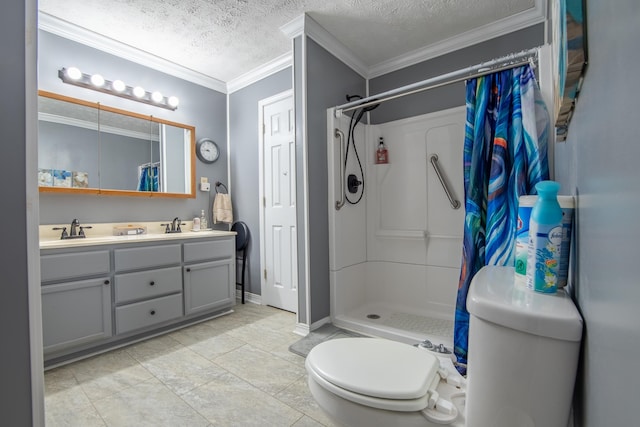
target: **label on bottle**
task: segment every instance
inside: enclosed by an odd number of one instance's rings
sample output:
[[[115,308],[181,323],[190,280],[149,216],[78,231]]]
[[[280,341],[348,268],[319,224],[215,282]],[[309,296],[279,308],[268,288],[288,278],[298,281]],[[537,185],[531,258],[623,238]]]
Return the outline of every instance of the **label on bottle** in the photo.
[[[516,278],[523,281],[526,280],[526,270],[528,254],[529,236],[529,224],[532,207],[530,206],[520,206],[518,212],[515,242],[515,268]]]
[[[384,164],[388,163],[388,152],[386,148],[382,147],[379,147],[376,153],[376,163],[379,164]]]
[[[527,287],[535,291],[546,293],[553,293],[557,291],[558,281],[558,272],[563,234],[562,224],[544,225],[531,220],[529,230],[529,241],[527,265]]]

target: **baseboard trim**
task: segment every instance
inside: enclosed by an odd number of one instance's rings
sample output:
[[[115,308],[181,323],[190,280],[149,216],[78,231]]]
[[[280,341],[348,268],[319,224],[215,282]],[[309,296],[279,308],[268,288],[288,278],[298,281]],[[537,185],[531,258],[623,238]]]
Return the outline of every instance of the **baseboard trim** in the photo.
[[[308,325],[303,323],[297,323],[295,328],[293,332],[294,333],[303,337],[308,335],[310,331]]]
[[[332,322],[330,316],[328,316],[315,322],[310,325],[309,329],[312,331],[317,329],[325,324]]]
[[[261,299],[261,295],[255,294],[249,292],[245,292],[245,302],[248,302],[253,303],[258,305],[262,305]],[[242,295],[241,290],[236,289],[236,298],[237,300],[241,300]]]

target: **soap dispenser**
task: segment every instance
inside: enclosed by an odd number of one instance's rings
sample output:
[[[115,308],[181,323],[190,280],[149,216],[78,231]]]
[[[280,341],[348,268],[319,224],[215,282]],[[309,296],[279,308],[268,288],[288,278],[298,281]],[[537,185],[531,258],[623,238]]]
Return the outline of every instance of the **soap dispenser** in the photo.
[[[208,222],[206,214],[204,209],[201,210],[200,223],[200,228],[201,230],[205,230],[208,229]]]
[[[388,151],[384,144],[383,137],[379,137],[379,144],[376,152],[376,156],[375,163],[378,164],[386,164],[389,162],[388,155]]]

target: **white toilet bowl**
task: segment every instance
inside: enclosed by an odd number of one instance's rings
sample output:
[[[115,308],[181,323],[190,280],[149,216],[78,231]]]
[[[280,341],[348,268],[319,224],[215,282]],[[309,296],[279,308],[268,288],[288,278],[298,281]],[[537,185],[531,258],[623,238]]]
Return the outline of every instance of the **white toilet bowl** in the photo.
[[[349,426],[396,426],[400,427],[411,426],[432,427],[445,425],[460,427],[465,425],[464,419],[465,381],[457,372],[449,359],[440,359],[428,351],[405,344],[387,340],[370,338],[342,338],[321,343],[312,349],[306,360],[309,388],[318,405],[338,424]]]

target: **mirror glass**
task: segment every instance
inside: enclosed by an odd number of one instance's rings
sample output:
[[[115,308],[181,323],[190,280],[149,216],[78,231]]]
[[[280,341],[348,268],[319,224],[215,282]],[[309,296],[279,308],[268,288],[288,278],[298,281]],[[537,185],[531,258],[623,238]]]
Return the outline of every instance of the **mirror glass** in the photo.
[[[67,97],[40,91],[39,110],[38,174],[40,191],[47,192],[82,193],[166,197],[195,197],[195,166],[194,162],[195,132],[194,127]]]
[[[99,183],[98,163],[99,159],[99,145],[98,122],[99,110],[90,106],[75,104],[41,96],[39,100],[39,109],[38,132],[39,136],[38,151],[38,181],[40,187],[73,188],[99,188]]]

